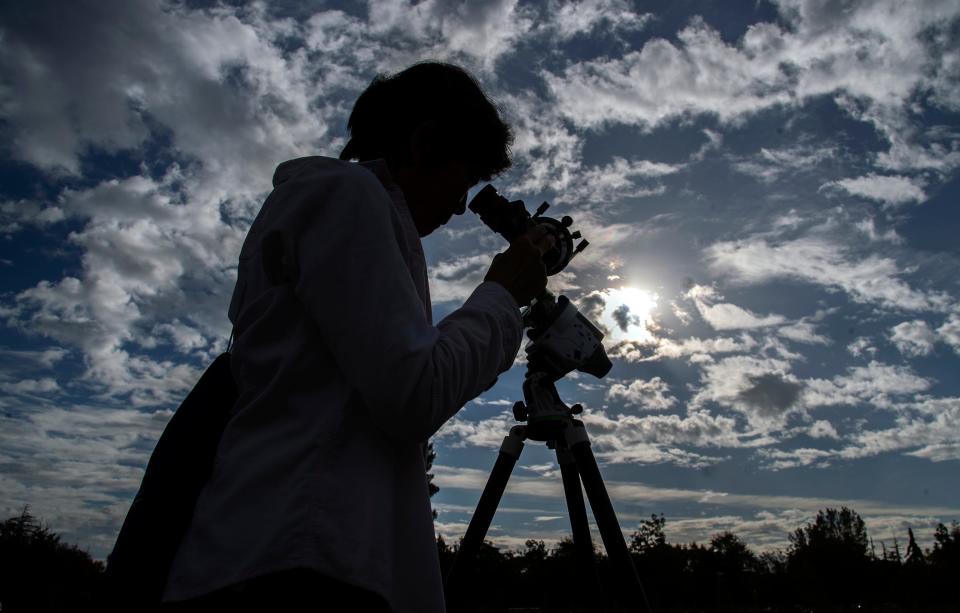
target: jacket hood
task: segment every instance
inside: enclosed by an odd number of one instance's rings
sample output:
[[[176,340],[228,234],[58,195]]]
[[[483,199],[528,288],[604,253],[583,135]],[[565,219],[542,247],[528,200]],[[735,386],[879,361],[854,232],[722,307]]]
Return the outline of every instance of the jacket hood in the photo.
[[[296,175],[302,170],[311,164],[318,160],[323,159],[322,156],[309,156],[286,161],[280,164],[276,169],[272,181],[274,188],[290,179]]]

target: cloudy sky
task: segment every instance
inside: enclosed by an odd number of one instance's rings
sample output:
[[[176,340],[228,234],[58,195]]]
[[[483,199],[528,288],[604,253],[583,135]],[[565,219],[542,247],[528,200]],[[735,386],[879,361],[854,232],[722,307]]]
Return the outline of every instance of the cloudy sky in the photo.
[[[826,506],[850,505],[862,514],[875,541],[903,538],[909,524],[927,544],[935,522],[960,519],[960,334],[958,220],[960,145],[960,7],[955,0],[682,2],[378,0],[351,3],[284,0],[270,3],[134,0],[22,0],[0,4],[0,508],[10,517],[25,506],[99,558],[107,554],[158,435],[176,406],[230,334],[226,311],[241,242],[280,161],[304,155],[338,155],[352,101],[373,77],[427,58],[454,61],[475,73],[515,127],[514,168],[494,182],[503,194],[571,216],[592,246],[551,284],[603,326],[614,368],[604,380],[572,375],[559,386],[568,403],[579,402],[621,522],[627,534],[652,513],[665,513],[670,541],[700,541],[729,528],[758,548],[783,547],[788,533]],[[511,418],[525,368],[519,362],[497,385],[462,410],[436,437],[437,530],[450,539],[462,536]],[[526,538],[558,539],[569,532],[559,477],[551,454],[539,444],[528,444],[489,536],[498,544],[518,548]],[[468,213],[425,240],[437,320],[465,299],[503,243]]]

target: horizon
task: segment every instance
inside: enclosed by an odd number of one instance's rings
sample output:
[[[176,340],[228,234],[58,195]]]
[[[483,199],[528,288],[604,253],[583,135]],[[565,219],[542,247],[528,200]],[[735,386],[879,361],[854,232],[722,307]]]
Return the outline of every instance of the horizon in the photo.
[[[99,560],[108,554],[165,422],[231,335],[227,313],[241,242],[266,195],[277,164],[304,155],[338,156],[352,103],[373,77],[427,58],[452,62],[473,73],[514,129],[513,168],[490,181],[507,199],[551,203],[550,215],[569,215],[591,245],[548,284],[603,328],[613,370],[603,379],[573,373],[557,385],[564,402],[584,405],[583,418],[624,534],[654,514],[665,514],[668,542],[700,542],[729,529],[757,552],[786,547],[788,535],[827,507],[849,506],[862,516],[875,543],[904,538],[910,526],[925,549],[937,524],[960,520],[960,307],[958,303],[960,164],[960,5],[946,0],[910,5],[887,0],[832,5],[815,0],[780,0],[726,4],[585,0],[581,2],[333,2],[162,2],[155,0],[61,3],[43,0],[0,7],[0,125],[6,145],[0,158],[0,410],[0,504],[9,518],[24,507]],[[468,404],[434,436],[435,530],[451,544],[464,533],[521,395],[524,365],[521,357],[496,385]],[[534,538],[553,544],[570,532],[558,468],[552,451],[528,442],[486,538],[511,550]],[[461,305],[505,244],[468,211],[424,239],[435,323]]]

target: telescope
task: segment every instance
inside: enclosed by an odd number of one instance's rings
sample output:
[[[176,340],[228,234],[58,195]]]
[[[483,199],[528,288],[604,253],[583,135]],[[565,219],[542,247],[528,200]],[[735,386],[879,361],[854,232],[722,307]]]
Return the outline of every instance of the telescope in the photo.
[[[542,441],[557,454],[572,528],[575,551],[584,579],[590,582],[598,601],[597,610],[610,610],[610,604],[598,574],[581,485],[586,492],[606,550],[615,570],[610,591],[615,592],[623,610],[647,613],[650,608],[601,476],[583,422],[573,418],[584,410],[581,404],[565,405],[556,388],[556,382],[575,370],[601,379],[610,371],[612,364],[602,344],[603,333],[565,297],[545,292],[522,310],[522,317],[529,341],[526,345],[527,367],[523,385],[523,400],[514,403],[513,414],[519,424],[512,427],[502,443],[497,459],[459,549],[455,562],[444,581],[448,608],[453,612],[461,610],[472,567],[526,440]],[[570,231],[573,221],[569,215],[558,220],[544,215],[550,205],[544,201],[531,216],[521,200],[508,201],[489,183],[470,201],[469,208],[492,230],[510,242],[539,225],[554,237],[554,244],[542,257],[548,276],[559,273],[590,244],[577,231]]]

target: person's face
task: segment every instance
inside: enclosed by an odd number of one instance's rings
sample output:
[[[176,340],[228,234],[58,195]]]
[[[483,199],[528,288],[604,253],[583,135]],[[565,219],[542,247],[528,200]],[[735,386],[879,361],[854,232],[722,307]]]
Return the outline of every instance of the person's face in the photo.
[[[425,237],[450,220],[453,215],[465,213],[468,190],[480,180],[464,161],[456,160],[447,160],[441,162],[429,163],[415,162],[396,174],[395,179],[402,189],[419,235]]]

